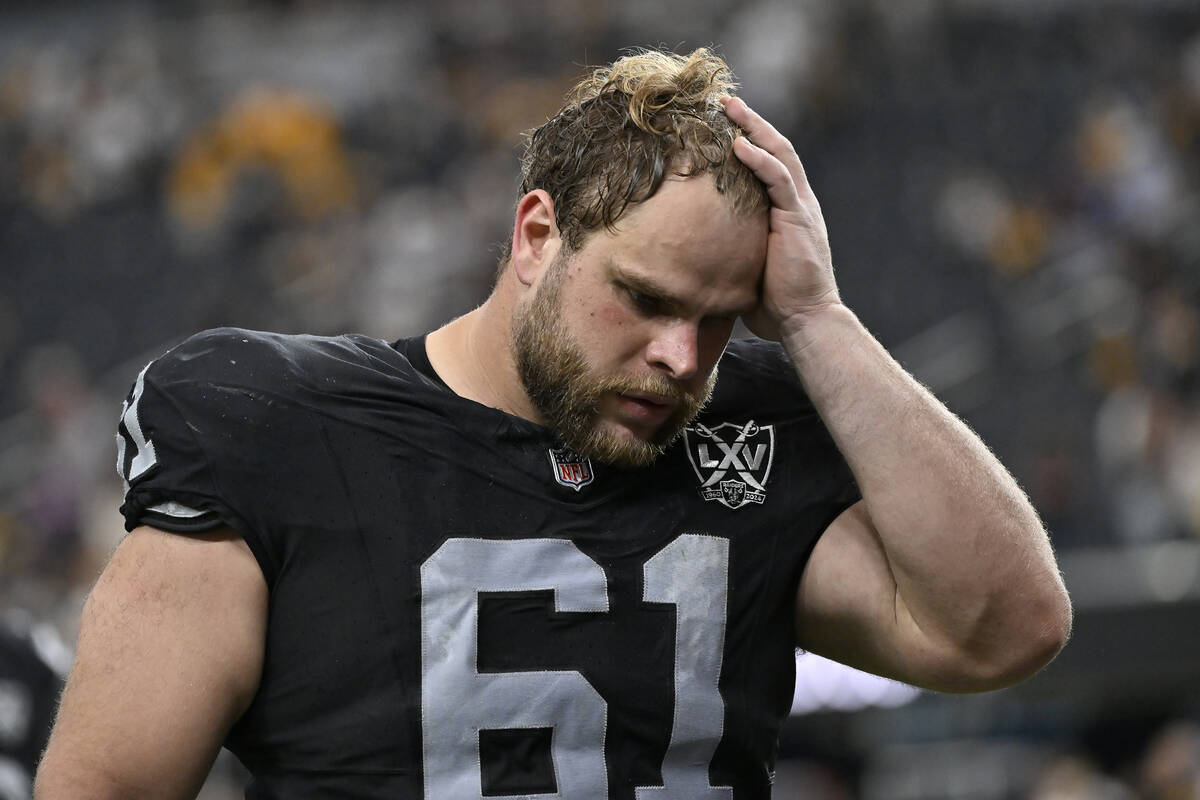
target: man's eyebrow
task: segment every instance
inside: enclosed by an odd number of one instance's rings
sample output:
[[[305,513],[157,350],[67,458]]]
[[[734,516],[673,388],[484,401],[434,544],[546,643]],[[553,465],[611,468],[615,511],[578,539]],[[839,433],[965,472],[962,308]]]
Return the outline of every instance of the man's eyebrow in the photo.
[[[676,306],[682,304],[680,300],[674,297],[667,289],[656,283],[652,279],[627,272],[624,268],[614,262],[610,262],[610,269],[616,280],[638,293],[646,295],[662,303]]]
[[[610,257],[605,263],[612,279],[633,291],[648,296],[663,306],[664,310],[674,312],[688,308],[687,301],[672,294],[669,290],[657,283],[651,278],[631,273]],[[731,308],[715,312],[716,316],[741,316],[753,311],[757,304],[752,304],[746,307]]]

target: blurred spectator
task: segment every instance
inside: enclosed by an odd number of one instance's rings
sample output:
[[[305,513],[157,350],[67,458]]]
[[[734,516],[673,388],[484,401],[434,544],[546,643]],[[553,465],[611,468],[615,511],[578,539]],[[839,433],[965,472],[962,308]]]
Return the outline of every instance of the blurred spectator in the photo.
[[[1076,755],[1068,754],[1058,756],[1043,770],[1030,795],[1030,800],[1134,800],[1135,796],[1131,790],[1119,781],[1100,772],[1089,760]]]
[[[351,204],[355,193],[354,182],[336,124],[326,109],[299,94],[282,90],[253,88],[243,93],[213,125],[202,128],[188,139],[172,168],[168,181],[168,206],[174,219],[191,232],[205,233],[267,214],[269,222],[286,222],[292,215],[310,223]],[[256,189],[244,186],[260,175],[272,185]],[[278,195],[280,208],[263,208],[269,201],[265,196]]]
[[[1151,742],[1142,760],[1139,781],[1139,799],[1144,800],[1198,800],[1200,796],[1200,726],[1188,721],[1177,721],[1166,726]]]
[[[49,734],[58,698],[69,663],[69,654],[49,625],[33,625],[28,618],[11,612],[0,618],[0,800],[29,800],[32,795],[32,778]]]
[[[67,344],[40,347],[27,356],[24,366],[24,386],[37,421],[36,460],[25,465],[28,471],[21,515],[23,538],[15,554],[17,563],[9,566],[27,577],[33,576],[64,588],[76,581],[86,547],[83,525],[83,508],[92,485],[108,460],[108,449],[94,432],[109,420],[98,415],[79,357]]]

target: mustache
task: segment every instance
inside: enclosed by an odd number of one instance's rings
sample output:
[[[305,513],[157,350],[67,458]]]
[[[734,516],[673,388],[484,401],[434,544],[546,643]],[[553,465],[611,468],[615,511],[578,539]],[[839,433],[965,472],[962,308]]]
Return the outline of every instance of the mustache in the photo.
[[[598,403],[600,397],[611,392],[622,394],[627,393],[644,393],[656,395],[679,404],[689,404],[697,402],[695,395],[685,389],[678,383],[663,376],[649,375],[640,377],[628,376],[608,376],[598,379],[591,388],[592,399]]]

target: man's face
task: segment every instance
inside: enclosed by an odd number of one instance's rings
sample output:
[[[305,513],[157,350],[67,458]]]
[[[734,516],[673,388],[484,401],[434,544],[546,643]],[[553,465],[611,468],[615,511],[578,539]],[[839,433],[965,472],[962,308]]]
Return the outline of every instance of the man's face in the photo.
[[[630,467],[647,466],[669,445],[707,402],[716,380],[716,365],[738,316],[755,307],[766,250],[766,213],[744,217],[733,213],[708,176],[667,180],[656,195],[623,215],[614,232],[594,232],[579,250],[569,255],[560,251],[543,272],[532,297],[514,317],[513,352],[524,388],[545,423],[570,447],[604,462]]]

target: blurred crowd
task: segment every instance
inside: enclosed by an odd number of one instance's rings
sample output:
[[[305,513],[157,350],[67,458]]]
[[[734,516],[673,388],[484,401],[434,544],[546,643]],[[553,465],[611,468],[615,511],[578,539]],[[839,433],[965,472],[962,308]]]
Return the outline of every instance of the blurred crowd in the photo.
[[[948,740],[925,746],[893,745],[876,754],[866,768],[860,771],[835,760],[789,760],[782,762],[776,783],[778,799],[811,798],[822,800],[1012,800],[1194,800],[1200,796],[1200,727],[1189,721],[1174,721],[1151,733],[1147,743],[1132,756],[1116,764],[1103,764],[1079,748],[1040,748],[1026,739]]]
[[[189,5],[140,2],[15,4],[0,27],[0,605],[19,606],[53,622],[70,641],[83,594],[122,532],[112,438],[121,399],[141,364],[193,331],[218,325],[323,333],[359,331],[390,339],[430,329],[481,300],[490,287],[500,241],[509,235],[522,131],[542,123],[580,73],[631,46],[716,47],[737,71],[748,100],[794,140],[827,216],[843,296],[899,358],[983,435],[1031,493],[1059,550],[1196,540],[1200,528],[1200,12],[1193,3],[1012,3],[957,0],[550,1],[264,2],[222,0]],[[1128,797],[1133,785],[1086,788],[1086,761],[1063,756],[1039,783],[1037,798]],[[1166,785],[1176,763],[1188,762],[1195,792],[1196,731],[1184,726],[1164,730],[1161,754],[1145,760],[1142,784]],[[1137,797],[1195,797],[1143,787]]]

